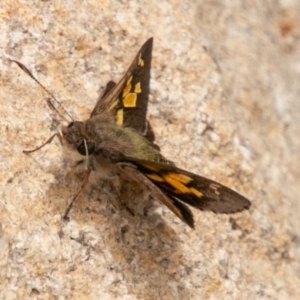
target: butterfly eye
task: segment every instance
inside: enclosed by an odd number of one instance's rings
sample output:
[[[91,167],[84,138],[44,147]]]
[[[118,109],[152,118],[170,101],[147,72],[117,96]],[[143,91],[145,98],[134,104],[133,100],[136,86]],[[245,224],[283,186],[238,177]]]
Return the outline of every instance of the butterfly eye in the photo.
[[[71,123],[69,123],[67,127],[69,128],[73,126],[74,124],[73,120]]]
[[[89,155],[93,154],[93,153],[95,150],[95,146],[94,142],[87,141],[86,143],[88,152]],[[86,154],[86,149],[84,141],[77,147],[77,150],[80,154],[85,156]]]

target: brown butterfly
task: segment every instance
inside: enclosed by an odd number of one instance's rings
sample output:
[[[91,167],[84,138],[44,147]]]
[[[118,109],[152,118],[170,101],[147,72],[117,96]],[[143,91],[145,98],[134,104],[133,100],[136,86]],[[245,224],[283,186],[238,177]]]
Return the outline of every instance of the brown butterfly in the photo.
[[[235,213],[250,208],[251,202],[238,193],[214,181],[186,171],[179,168],[172,162],[166,159],[160,152],[159,148],[154,142],[154,135],[151,127],[146,118],[149,95],[149,87],[153,38],[149,38],[143,45],[125,74],[117,84],[112,81],[108,83],[104,92],[97,102],[88,120],[83,122],[73,121],[56,133],[43,145],[31,151],[24,151],[27,153],[35,151],[52,141],[54,137],[58,136],[63,148],[69,159],[72,159],[77,166],[82,166],[85,173],[85,178],[79,191],[73,199],[66,212],[67,215],[75,199],[84,187],[92,173],[96,173],[101,169],[107,169],[116,168],[147,189],[153,197],[165,204],[169,209],[190,227],[194,228],[193,214],[187,205],[203,210],[212,211],[216,213]],[[14,61],[30,76],[40,84],[26,67],[19,62]],[[58,112],[53,103],[53,96],[48,92],[52,99],[47,100],[50,106]]]

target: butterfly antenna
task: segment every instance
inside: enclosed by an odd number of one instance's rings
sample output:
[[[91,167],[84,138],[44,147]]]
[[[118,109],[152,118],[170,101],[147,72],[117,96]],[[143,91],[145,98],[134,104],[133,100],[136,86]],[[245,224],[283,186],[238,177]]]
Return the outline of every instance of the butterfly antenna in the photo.
[[[73,119],[70,115],[55,97],[48,89],[39,82],[27,68],[27,67],[18,61],[10,59],[8,59],[12,62],[16,63],[20,69],[21,69],[28,75],[36,82],[38,83],[38,84],[51,98],[53,100],[57,103],[67,116],[73,121]],[[53,110],[61,117],[66,121],[68,122],[70,121],[66,119],[53,104],[50,100],[50,99],[47,99],[47,102],[50,108]]]

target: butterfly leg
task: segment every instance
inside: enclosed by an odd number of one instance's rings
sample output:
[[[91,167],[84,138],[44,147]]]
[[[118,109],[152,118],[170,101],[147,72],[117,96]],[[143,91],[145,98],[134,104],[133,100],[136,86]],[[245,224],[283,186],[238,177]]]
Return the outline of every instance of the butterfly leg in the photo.
[[[68,215],[75,201],[84,188],[88,181],[91,171],[91,170],[87,169],[89,170],[86,170],[85,176],[83,181],[82,182],[80,186],[80,188],[76,194],[71,201],[67,208],[63,217],[65,219],[69,218],[68,217]]]
[[[130,184],[126,179],[128,178],[122,178],[122,172],[121,175],[118,171],[118,173],[114,178],[110,178],[110,183],[112,187],[115,191],[116,193],[117,201],[114,205],[112,202],[112,204],[116,210],[125,209],[131,216],[135,216],[134,212],[129,208],[126,202],[127,201],[123,199],[125,194],[126,195],[127,195],[129,191],[128,190],[128,186],[132,186],[132,184]]]

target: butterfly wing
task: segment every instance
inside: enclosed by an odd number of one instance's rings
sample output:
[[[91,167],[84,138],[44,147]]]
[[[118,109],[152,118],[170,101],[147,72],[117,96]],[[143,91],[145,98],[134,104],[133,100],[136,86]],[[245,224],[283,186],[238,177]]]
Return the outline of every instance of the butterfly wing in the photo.
[[[173,197],[169,196],[165,193],[157,186],[146,176],[139,171],[135,166],[127,163],[123,164],[119,164],[124,172],[137,182],[143,185],[150,193],[153,197],[161,202],[165,205],[177,216],[184,222],[192,228],[194,228],[194,222],[193,215],[191,211],[185,204]]]
[[[90,116],[93,117],[103,113],[111,113],[115,119],[116,124],[120,126],[124,126],[132,128],[147,138],[151,141],[154,141],[154,135],[151,127],[149,123],[146,119],[147,109],[149,97],[149,91],[150,75],[153,38],[149,38],[143,45],[125,74],[121,80],[116,84],[110,80],[103,94],[99,98]]]
[[[251,204],[250,201],[238,193],[212,180],[194,174],[178,168],[176,166],[158,163],[132,158],[126,158],[126,161],[135,165],[137,169],[168,196],[171,200],[176,201],[190,205],[198,209],[212,211],[215,213],[235,213],[249,208]]]
[[[98,102],[105,98],[110,91],[114,89],[113,88],[117,85],[116,84],[115,82],[111,80],[111,81],[108,82],[103,92],[100,96],[97,102],[98,105]],[[91,117],[93,116],[93,112],[92,111]],[[96,104],[95,108],[97,106]]]
[[[216,182],[211,180],[180,169],[172,164],[157,163],[152,161],[142,160],[122,156],[115,161],[128,175],[145,186],[153,196],[166,205],[170,210],[191,227],[194,228],[194,222],[192,213],[186,204],[190,205],[201,210],[208,210],[217,213],[234,213],[250,208],[251,202],[238,193]],[[140,134],[146,137],[152,142],[154,141],[154,135],[149,123],[146,119],[147,108],[149,97],[149,88],[152,48],[153,40],[151,37],[141,48],[131,65],[121,80],[116,84],[113,82],[109,82],[103,94],[99,99],[91,115],[91,118],[103,113],[112,115],[115,119],[116,124],[119,126],[130,127]]]

